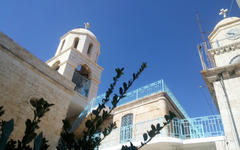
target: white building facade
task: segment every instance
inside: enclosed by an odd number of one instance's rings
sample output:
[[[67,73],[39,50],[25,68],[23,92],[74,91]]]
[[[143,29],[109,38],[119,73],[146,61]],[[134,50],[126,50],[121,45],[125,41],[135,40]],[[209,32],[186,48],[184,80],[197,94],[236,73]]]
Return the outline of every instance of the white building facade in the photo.
[[[203,65],[207,67],[201,72],[205,80],[210,92],[219,111],[221,116],[225,133],[225,144],[228,149],[232,150],[236,150],[240,149],[240,139],[239,135],[240,133],[240,92],[240,18],[236,17],[229,17],[223,19],[217,24],[212,32],[209,37],[210,48],[206,50],[207,52],[207,57],[205,57],[205,61],[202,61]]]
[[[98,86],[100,82],[101,74],[103,68],[97,64],[98,57],[100,53],[100,44],[97,39],[95,35],[85,27],[86,28],[77,28],[70,31],[65,34],[60,38],[60,42],[54,57],[47,61],[46,63],[65,77],[71,81],[76,84],[75,89],[75,93],[71,102],[68,114],[67,113],[68,118],[75,118],[87,105],[93,98],[97,96]]]

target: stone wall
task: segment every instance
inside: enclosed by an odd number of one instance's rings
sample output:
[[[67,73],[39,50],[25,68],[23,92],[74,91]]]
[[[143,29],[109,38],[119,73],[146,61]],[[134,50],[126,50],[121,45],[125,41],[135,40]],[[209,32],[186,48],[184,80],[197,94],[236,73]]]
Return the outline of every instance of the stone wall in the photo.
[[[62,126],[62,121],[66,116],[71,99],[72,99],[74,84],[53,70],[43,62],[34,56],[26,50],[17,44],[2,33],[0,33],[0,105],[4,105],[5,113],[2,119],[7,120],[14,119],[15,127],[11,137],[15,139],[19,139],[23,136],[25,128],[25,120],[28,118],[33,119],[33,113],[32,108],[29,101],[32,97],[40,98],[42,97],[50,103],[54,104],[44,117],[41,122],[39,131],[43,131],[44,136],[49,140],[50,149],[54,149],[56,146],[58,141]]]
[[[231,119],[231,115],[227,102],[227,100],[220,82],[214,82],[214,87],[216,94],[218,104],[223,124],[225,135],[227,139],[226,139],[229,144],[228,145],[230,149],[238,149],[235,147],[238,147],[238,140],[237,140],[232,120]],[[224,81],[225,86],[231,109],[232,113],[236,126],[238,134],[240,135],[240,109],[239,111],[240,105],[240,94],[239,90],[240,84],[240,79],[238,76],[237,78],[233,78],[225,80]]]
[[[132,102],[131,102],[118,107],[114,110],[114,114],[113,121],[116,122],[117,126],[117,127],[121,127],[121,120],[124,115],[129,114],[133,114],[133,124],[135,124],[146,121],[151,120],[157,119],[164,116],[165,115],[170,111],[174,112],[177,116],[179,118],[183,118],[183,116],[179,110],[177,109],[175,105],[165,92],[161,92]]]

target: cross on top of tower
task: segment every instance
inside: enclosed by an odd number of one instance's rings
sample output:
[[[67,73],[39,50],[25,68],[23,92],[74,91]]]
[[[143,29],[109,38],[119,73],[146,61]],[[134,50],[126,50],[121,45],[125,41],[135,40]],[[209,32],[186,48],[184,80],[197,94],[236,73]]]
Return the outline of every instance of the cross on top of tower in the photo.
[[[91,23],[88,22],[84,23],[85,27],[85,29],[86,29],[90,28],[90,24]]]
[[[223,9],[223,7],[220,11],[219,15],[222,15],[224,19],[225,17],[226,19],[226,14],[228,11],[228,9]]]

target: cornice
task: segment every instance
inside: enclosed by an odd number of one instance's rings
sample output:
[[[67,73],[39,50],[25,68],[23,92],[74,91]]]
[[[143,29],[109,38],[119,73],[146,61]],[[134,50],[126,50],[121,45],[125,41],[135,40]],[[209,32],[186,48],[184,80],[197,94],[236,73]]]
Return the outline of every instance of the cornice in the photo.
[[[152,95],[142,98],[138,99],[128,103],[122,105],[117,107],[116,109],[115,107],[114,114],[116,114],[121,113],[134,108],[140,107],[140,106],[156,102],[162,100],[166,101],[168,104],[168,105],[172,107],[177,115],[182,118],[184,118],[184,116],[180,110],[178,108],[171,98],[170,98],[166,92],[159,92],[157,93],[156,93]]]
[[[83,54],[79,51],[76,49],[72,47],[72,51],[73,50],[76,52],[85,59],[93,65],[95,66],[102,71],[103,71],[103,68],[90,59],[89,57]]]
[[[73,47],[71,47],[67,48],[67,49],[62,51],[56,55],[45,62],[46,63],[48,63],[52,61],[58,57],[71,49]]]
[[[208,54],[212,57],[215,55],[217,55],[222,54],[227,52],[232,51],[239,49],[240,49],[240,42],[236,42],[229,44],[221,47],[208,50]]]
[[[89,38],[93,40],[93,41],[97,43],[98,47],[98,52],[100,55],[100,44],[96,38],[94,38],[90,35],[86,33],[82,33],[71,31],[68,32],[64,34],[64,35],[60,37],[60,41],[61,40],[71,33],[74,34],[84,35],[88,35]]]
[[[74,68],[77,68],[77,66],[67,61],[63,61],[65,62],[62,62],[58,65],[61,66],[65,64],[68,64]],[[96,84],[100,84],[100,81],[97,79],[92,77],[91,76],[89,80],[93,80],[94,81],[98,83]]]
[[[69,48],[61,52],[57,55],[46,61],[46,63],[48,63],[52,61],[61,55],[62,55],[68,51],[73,50],[76,52],[85,59],[93,65],[99,69],[101,70],[99,71],[103,71],[103,68],[90,59],[88,56],[86,56],[80,52],[76,49],[72,47]],[[63,63],[61,62],[60,62],[61,64]]]
[[[222,74],[224,80],[226,80],[232,78],[240,77],[240,63],[236,63],[238,64],[232,64],[221,67],[217,67],[207,70],[205,70],[201,71],[201,73],[210,92],[210,93],[212,96],[216,105],[219,111],[219,107],[218,105],[215,91],[213,83],[216,82],[220,81],[220,76],[218,75]]]

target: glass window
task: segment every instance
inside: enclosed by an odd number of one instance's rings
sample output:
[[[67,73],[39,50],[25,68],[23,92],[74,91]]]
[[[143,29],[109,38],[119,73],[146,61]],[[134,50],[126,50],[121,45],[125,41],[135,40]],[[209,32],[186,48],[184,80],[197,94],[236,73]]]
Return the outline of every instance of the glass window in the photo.
[[[126,142],[131,141],[132,137],[132,132],[133,118],[133,114],[128,114],[122,117],[121,128],[121,133],[120,137],[121,143],[122,143]]]

